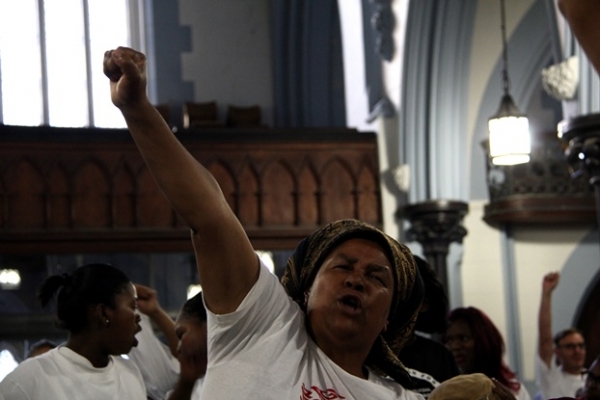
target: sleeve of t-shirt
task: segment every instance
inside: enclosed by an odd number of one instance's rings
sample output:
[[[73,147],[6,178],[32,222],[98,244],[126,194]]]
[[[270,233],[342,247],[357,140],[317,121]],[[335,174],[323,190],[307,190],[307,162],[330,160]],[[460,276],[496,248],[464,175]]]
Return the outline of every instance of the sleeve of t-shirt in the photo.
[[[421,394],[414,392],[410,390],[405,390],[404,393],[404,399],[409,400],[425,400],[424,396],[421,395]]]
[[[13,372],[5,377],[0,383],[0,400],[29,400],[31,399],[29,395],[21,384],[19,384],[19,380],[14,378],[19,376],[20,372],[17,367]]]
[[[215,365],[224,360],[231,354],[238,354],[248,348],[259,345],[268,338],[271,332],[279,332],[295,318],[299,318],[300,310],[297,304],[290,299],[276,276],[271,273],[261,262],[259,278],[237,309],[233,313],[217,315],[207,310],[208,365]]]
[[[557,367],[555,366],[556,364],[555,356],[553,354],[551,361],[550,366],[546,365],[546,364],[536,352],[536,383],[539,389],[542,390],[546,389],[551,386],[553,381],[558,378],[556,375],[559,372]]]

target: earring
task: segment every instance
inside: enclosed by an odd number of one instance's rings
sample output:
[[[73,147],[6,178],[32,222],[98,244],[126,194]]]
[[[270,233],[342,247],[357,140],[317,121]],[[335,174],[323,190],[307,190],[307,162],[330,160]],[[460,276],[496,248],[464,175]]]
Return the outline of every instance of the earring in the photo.
[[[309,294],[310,296],[310,291],[305,291],[304,294],[304,306],[306,307],[308,302]]]
[[[106,327],[108,327],[110,323],[111,322],[107,319],[106,318],[105,323]]]

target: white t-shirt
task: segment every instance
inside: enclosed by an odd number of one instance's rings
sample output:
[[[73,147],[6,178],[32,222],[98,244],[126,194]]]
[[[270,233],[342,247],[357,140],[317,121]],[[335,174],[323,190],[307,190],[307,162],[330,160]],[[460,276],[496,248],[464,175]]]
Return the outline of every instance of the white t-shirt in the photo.
[[[199,378],[195,383],[190,398],[190,400],[199,400],[201,399],[201,395],[203,384],[204,378]],[[166,398],[168,399],[172,393],[174,391],[172,390],[167,393]]]
[[[146,392],[140,371],[133,363],[120,357],[111,356],[108,366],[101,368],[96,368],[85,358],[66,347],[60,346],[44,354],[24,361],[0,383],[0,398],[7,400],[56,400],[75,399],[98,400],[146,400]]]
[[[150,320],[146,315],[141,314],[141,323],[142,331],[137,334],[138,345],[131,350],[128,356],[138,367],[142,375],[146,387],[148,398],[155,400],[162,400],[167,398],[166,393],[172,389],[177,381],[179,373],[179,361],[171,354],[170,349],[155,336]]]
[[[305,315],[296,303],[289,298],[280,282],[262,265],[259,279],[235,312],[219,316],[208,311],[208,367],[203,386],[202,397],[208,399],[278,399],[344,399],[348,400],[381,399],[424,399],[421,395],[408,391],[391,379],[385,379],[370,371],[368,381],[349,374],[327,357],[308,335],[305,326]]]
[[[536,383],[542,394],[542,400],[545,400],[557,397],[574,397],[577,390],[583,387],[585,382],[585,375],[575,375],[563,372],[561,367],[556,364],[556,360],[553,354],[549,368],[546,364],[540,357],[539,354],[536,354],[536,371],[537,369]]]
[[[531,400],[531,398],[528,392],[522,383],[521,384],[521,385],[518,392],[515,394],[514,395],[516,400]]]

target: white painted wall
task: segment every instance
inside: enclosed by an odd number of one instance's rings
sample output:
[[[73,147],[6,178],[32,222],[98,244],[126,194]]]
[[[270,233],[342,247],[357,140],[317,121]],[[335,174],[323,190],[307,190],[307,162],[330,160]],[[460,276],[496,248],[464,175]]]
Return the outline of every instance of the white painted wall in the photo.
[[[239,106],[260,105],[262,109],[263,123],[273,126],[273,99],[271,47],[269,25],[269,0],[179,0],[180,19],[181,25],[190,25],[192,40],[192,48],[190,52],[182,55],[183,78],[194,83],[195,101],[203,102],[215,100],[220,107],[221,119],[225,119],[225,111],[228,104]]]
[[[479,0],[477,4],[477,11],[472,40],[472,50],[469,69],[470,73],[469,88],[467,121],[468,142],[469,146],[476,136],[475,126],[483,96],[492,72],[502,53],[502,45],[500,7],[500,1],[485,1]],[[505,2],[507,39],[509,37],[532,4],[534,0],[510,0]],[[471,171],[470,151],[467,151],[467,171]],[[510,74],[510,64],[519,60],[509,60],[509,76]],[[499,80],[498,85],[499,91],[503,86]],[[497,99],[499,106],[501,98]]]

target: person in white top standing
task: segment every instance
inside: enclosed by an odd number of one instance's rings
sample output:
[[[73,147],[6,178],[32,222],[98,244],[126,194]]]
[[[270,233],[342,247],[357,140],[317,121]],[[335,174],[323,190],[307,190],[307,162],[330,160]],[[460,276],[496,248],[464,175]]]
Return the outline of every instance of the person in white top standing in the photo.
[[[584,365],[586,354],[585,341],[583,335],[577,329],[571,328],[561,331],[552,337],[552,319],[551,308],[552,294],[559,282],[559,273],[555,272],[544,275],[538,321],[538,353],[536,359],[536,367],[537,371],[536,382],[544,400],[556,397],[574,397],[578,389],[582,388],[585,380]]]
[[[138,345],[132,349],[128,355],[130,360],[136,364],[142,374],[146,388],[148,399],[153,400],[165,400],[168,392],[173,388],[179,376],[180,366],[177,357],[178,340],[175,331],[175,323],[168,313],[160,306],[157,292],[149,287],[136,283],[137,303],[141,318],[142,331],[137,335]],[[154,332],[153,323],[162,334],[166,343],[161,342]]]
[[[202,298],[202,291],[186,301],[182,307],[175,322],[175,332],[179,341],[177,349],[179,362],[181,367],[181,372],[175,385],[172,391],[168,392],[168,400],[201,400],[202,387],[207,366],[207,315]]]
[[[187,300],[182,307],[175,321],[163,310],[158,301],[157,292],[152,288],[136,283],[139,310],[143,314],[141,323],[143,330],[137,336],[139,343],[129,354],[129,358],[137,365],[143,376],[148,396],[152,400],[199,400],[201,391],[203,378],[206,372],[207,356],[207,336],[206,321],[207,317],[200,292]],[[164,337],[168,345],[163,344],[154,333],[151,321],[155,324]]]
[[[111,100],[121,111],[146,164],[166,198],[191,229],[199,277],[208,316],[208,365],[202,392],[203,399],[238,399],[326,398],[363,399],[423,399],[403,386],[412,384],[408,374],[395,355],[408,338],[422,300],[422,286],[410,250],[374,227],[355,220],[337,221],[310,235],[298,248],[288,267],[284,281],[280,283],[260,262],[244,229],[228,204],[214,177],[179,142],[146,95],[146,57],[131,48],[120,47],[105,53],[104,72],[110,78]]]
[[[67,342],[43,354],[26,360],[0,382],[0,398],[7,400],[56,400],[73,399],[108,400],[146,400],[146,392],[141,373],[134,363],[119,356],[128,353],[137,343],[135,336],[140,330],[140,317],[137,312],[135,287],[123,272],[109,265],[99,264],[88,264],[74,270],[72,274],[53,275],[42,284],[37,296],[42,304],[46,305],[56,296],[58,326],[69,332]]]

